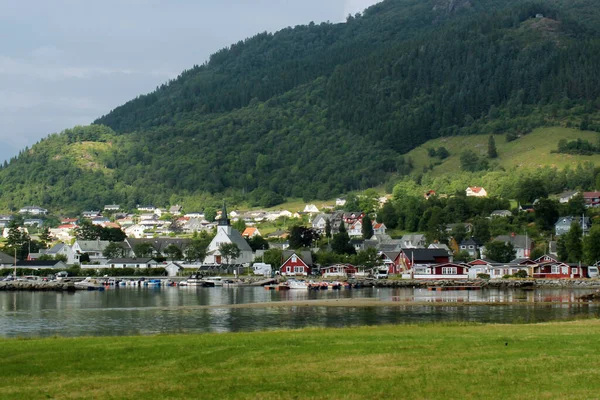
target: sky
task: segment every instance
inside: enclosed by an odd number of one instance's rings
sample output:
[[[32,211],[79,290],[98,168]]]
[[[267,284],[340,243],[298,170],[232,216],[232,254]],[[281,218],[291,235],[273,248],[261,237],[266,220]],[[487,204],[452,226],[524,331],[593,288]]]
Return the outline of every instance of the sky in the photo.
[[[153,91],[156,87],[195,65],[204,63],[212,53],[231,44],[264,31],[273,32],[289,26],[327,21],[343,22],[346,16],[363,10],[379,0],[75,0],[0,0],[0,36],[4,38],[0,51],[0,162],[17,155],[19,151],[48,135],[78,125],[85,125],[138,95]]]

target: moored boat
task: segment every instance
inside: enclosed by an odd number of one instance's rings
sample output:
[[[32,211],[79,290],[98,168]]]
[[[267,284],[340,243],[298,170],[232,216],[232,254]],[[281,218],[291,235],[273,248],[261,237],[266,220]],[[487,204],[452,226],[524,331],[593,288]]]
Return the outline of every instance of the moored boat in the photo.
[[[96,290],[103,291],[104,289],[104,285],[96,279],[90,278],[92,277],[88,277],[83,280],[83,281],[76,282],[75,281],[74,286],[79,289],[90,290]]]

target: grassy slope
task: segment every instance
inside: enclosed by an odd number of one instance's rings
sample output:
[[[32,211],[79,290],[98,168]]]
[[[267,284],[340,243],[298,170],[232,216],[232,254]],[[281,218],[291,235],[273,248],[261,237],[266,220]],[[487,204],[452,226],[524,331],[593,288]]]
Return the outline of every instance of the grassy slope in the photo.
[[[0,368],[0,397],[4,399],[19,398],[216,398],[349,398],[353,399],[424,398],[464,399],[473,398],[513,398],[517,399],[548,398],[573,399],[597,398],[600,391],[600,350],[600,320],[527,325],[440,325],[372,327],[248,333],[137,337],[18,340],[1,340],[3,358]]]
[[[568,165],[573,167],[582,162],[590,161],[600,165],[600,155],[588,156],[576,156],[564,154],[550,154],[551,150],[556,150],[559,139],[574,140],[578,138],[585,139],[596,145],[599,133],[557,127],[550,128],[540,128],[510,143],[506,142],[504,135],[494,135],[499,158],[491,162],[507,169],[515,167],[534,168],[548,165],[563,168]],[[478,136],[460,136],[435,139],[409,152],[407,156],[413,159],[416,171],[422,171],[423,167],[440,160],[427,156],[427,149],[443,146],[449,150],[451,156],[433,168],[433,175],[442,175],[460,171],[460,153],[464,150],[470,149],[483,156],[487,156],[488,135],[480,135]]]

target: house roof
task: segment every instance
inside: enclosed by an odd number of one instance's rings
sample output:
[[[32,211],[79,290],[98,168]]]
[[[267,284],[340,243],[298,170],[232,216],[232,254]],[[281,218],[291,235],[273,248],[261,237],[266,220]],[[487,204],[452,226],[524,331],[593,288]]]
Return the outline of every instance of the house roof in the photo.
[[[59,264],[65,265],[62,261],[58,260],[20,260],[19,262],[18,260],[16,266],[21,267],[31,267],[33,268],[48,267],[52,268]]]
[[[402,249],[402,251],[407,258],[412,261],[417,262],[436,262],[435,258],[440,257],[448,257],[448,252],[443,249]]]
[[[55,254],[61,251],[66,245],[63,243],[59,243],[57,244],[56,244],[52,247],[51,248],[44,251],[43,253],[46,254]]]
[[[484,190],[482,187],[473,186],[471,187],[466,188],[471,190],[471,191],[475,193],[479,193]]]
[[[580,223],[582,217],[579,217],[568,216],[564,217],[560,217],[556,223],[554,224],[557,225],[570,225],[574,222]],[[590,226],[590,218],[588,217],[584,217],[583,221],[586,226]]]
[[[494,238],[493,240],[499,242],[510,243],[516,248],[527,248],[532,246],[533,242],[529,236],[523,235],[501,235]]]
[[[78,240],[76,243],[78,244],[82,251],[86,252],[89,251],[102,251],[109,245],[110,241],[96,240],[88,240],[90,241],[82,240]]]
[[[242,232],[242,236],[247,237],[249,237],[255,234],[258,230],[256,227],[246,227],[243,233]]]
[[[483,244],[474,238],[472,237],[462,241],[460,244],[460,246],[469,245],[473,245],[480,246]]]
[[[162,251],[167,247],[172,244],[176,246],[182,250],[186,248],[191,241],[190,239],[170,238],[152,238],[148,239],[144,238],[136,239],[138,238],[128,238],[124,240],[128,246],[133,250],[137,244],[150,243],[156,251]]]
[[[600,192],[596,191],[594,192],[584,192],[583,195],[584,198],[600,198]]]
[[[312,266],[313,264],[312,253],[309,251],[300,251],[288,250],[284,250],[282,254],[283,258],[287,261],[294,254],[301,258],[304,263],[308,266]]]
[[[14,257],[2,252],[0,252],[0,264],[14,264]]]

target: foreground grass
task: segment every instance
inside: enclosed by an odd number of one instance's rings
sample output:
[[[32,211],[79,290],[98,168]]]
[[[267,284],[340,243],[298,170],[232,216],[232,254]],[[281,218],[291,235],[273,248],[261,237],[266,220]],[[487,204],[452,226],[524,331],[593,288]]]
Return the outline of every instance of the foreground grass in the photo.
[[[2,360],[0,364],[0,399],[72,398],[240,398],[263,399],[296,398],[371,399],[409,398],[432,399],[506,398],[525,399],[539,398],[582,399],[600,397],[600,320],[527,325],[447,325],[395,326],[224,334],[98,338],[59,338],[32,340],[1,340]]]

